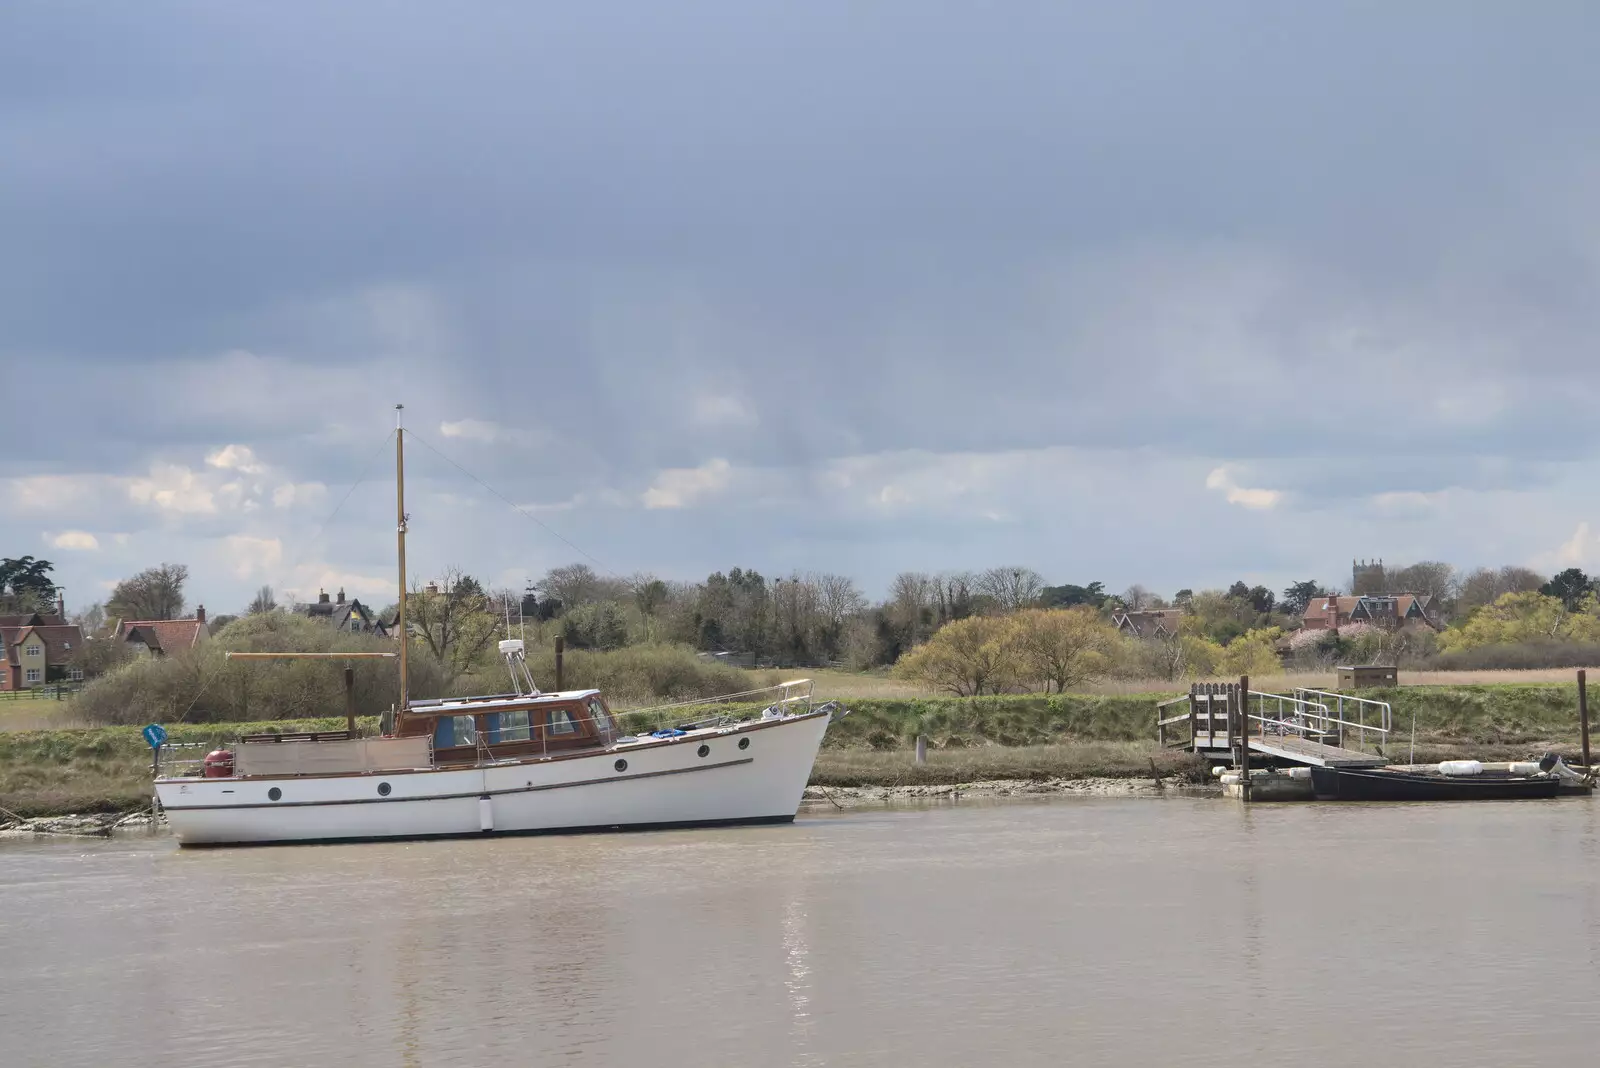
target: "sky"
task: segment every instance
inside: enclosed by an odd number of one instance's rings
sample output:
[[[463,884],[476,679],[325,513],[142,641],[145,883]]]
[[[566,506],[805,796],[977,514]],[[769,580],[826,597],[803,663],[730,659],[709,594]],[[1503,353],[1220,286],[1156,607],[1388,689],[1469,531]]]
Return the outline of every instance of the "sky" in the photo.
[[[0,555],[51,558],[70,609],[102,600],[117,579],[162,561],[190,566],[189,602],[236,613],[262,583],[304,599],[325,588],[388,604],[395,591],[393,405],[406,405],[410,575],[423,581],[452,566],[513,589],[563,563],[688,580],[730,567],[846,573],[880,597],[895,573],[1028,565],[1051,581],[1174,589],[1348,578],[1352,557],[1600,569],[1600,63],[1600,8],[1584,3],[962,3],[951,0],[428,3],[252,4],[14,0],[0,8],[0,379],[9,417],[0,459]]]

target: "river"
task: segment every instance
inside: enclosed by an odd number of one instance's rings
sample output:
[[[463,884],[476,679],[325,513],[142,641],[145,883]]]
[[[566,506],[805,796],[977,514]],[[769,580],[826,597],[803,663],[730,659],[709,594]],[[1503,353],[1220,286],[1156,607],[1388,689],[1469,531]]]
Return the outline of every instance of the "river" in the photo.
[[[169,837],[0,842],[0,1063],[10,1066],[123,1065],[1031,1065],[1145,1063],[1235,1066],[1256,1055],[1295,1065],[1552,1063],[1590,1056],[1600,1034],[1600,810],[1590,799],[1444,805],[1242,805],[1219,799],[1057,799],[839,811],[808,808],[794,826],[585,836],[179,851]]]

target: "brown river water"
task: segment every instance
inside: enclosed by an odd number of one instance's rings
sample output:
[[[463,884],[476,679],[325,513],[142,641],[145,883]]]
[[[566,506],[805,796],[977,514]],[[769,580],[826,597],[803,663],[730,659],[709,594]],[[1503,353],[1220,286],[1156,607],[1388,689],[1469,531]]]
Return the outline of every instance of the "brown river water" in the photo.
[[[1592,799],[1444,805],[1242,805],[1225,799],[1051,799],[805,813],[790,827],[412,843],[179,851],[169,837],[0,842],[0,1063],[8,1067],[81,1065],[1033,1065],[1137,1063],[1347,1065],[1557,1063],[1591,1055],[1600,1041],[1600,809]]]

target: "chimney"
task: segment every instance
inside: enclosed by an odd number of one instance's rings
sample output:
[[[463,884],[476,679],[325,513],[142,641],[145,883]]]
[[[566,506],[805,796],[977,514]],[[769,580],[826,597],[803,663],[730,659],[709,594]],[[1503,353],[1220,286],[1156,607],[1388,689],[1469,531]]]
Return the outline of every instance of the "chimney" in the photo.
[[[203,604],[197,606],[195,614],[195,618],[197,622],[202,624],[206,622],[206,613]]]
[[[336,603],[340,605],[344,604],[346,599],[345,592],[341,586],[337,594],[337,599]]]
[[[64,622],[66,618],[64,606],[64,593],[58,589],[57,606],[57,614]]]
[[[321,604],[328,604],[330,600],[329,596],[325,591],[319,590],[318,603]]]

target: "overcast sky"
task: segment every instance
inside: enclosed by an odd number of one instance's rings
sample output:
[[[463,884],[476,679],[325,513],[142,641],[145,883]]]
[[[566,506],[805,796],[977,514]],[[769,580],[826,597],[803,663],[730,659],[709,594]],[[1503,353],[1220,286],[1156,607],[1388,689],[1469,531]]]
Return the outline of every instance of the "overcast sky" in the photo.
[[[1027,564],[1052,581],[1174,588],[1348,577],[1351,556],[1600,568],[1600,63],[1600,10],[1589,3],[1066,3],[832,2],[107,4],[14,0],[0,8],[0,361],[8,427],[0,453],[0,555],[50,557],[73,608],[102,598],[116,578],[164,560],[191,566],[190,602],[237,612],[260,583],[312,596],[320,584],[387,604],[394,592],[392,405],[407,404],[412,574],[424,579],[450,564],[508,586],[585,556],[608,571],[690,579],[727,567],[848,572],[876,597],[896,572]],[[527,510],[515,512],[449,460]]]

